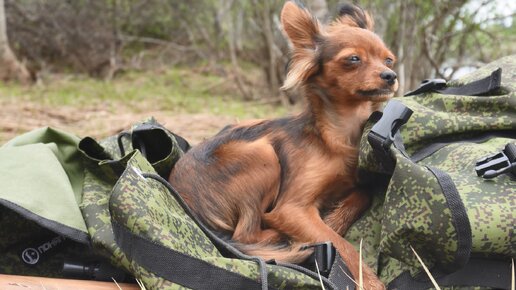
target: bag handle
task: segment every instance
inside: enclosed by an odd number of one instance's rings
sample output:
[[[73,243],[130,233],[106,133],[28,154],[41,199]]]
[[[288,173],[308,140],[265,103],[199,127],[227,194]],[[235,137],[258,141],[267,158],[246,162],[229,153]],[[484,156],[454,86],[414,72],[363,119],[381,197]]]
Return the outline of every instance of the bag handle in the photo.
[[[502,69],[498,68],[487,77],[467,84],[454,87],[448,87],[447,82],[443,79],[429,79],[423,80],[420,86],[416,89],[405,94],[405,96],[409,96],[431,92],[436,92],[441,94],[450,95],[482,96],[491,95],[495,94],[501,90],[501,77]]]

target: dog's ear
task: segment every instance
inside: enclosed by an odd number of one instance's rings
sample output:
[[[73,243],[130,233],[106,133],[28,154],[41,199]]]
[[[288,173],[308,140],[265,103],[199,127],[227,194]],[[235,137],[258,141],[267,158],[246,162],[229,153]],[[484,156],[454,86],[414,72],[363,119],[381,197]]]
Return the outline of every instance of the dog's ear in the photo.
[[[349,4],[342,4],[339,9],[339,13],[337,21],[345,25],[362,28],[368,30],[373,31],[374,27],[374,21],[368,12],[364,11],[361,7],[355,5]]]
[[[295,48],[308,48],[315,49],[317,36],[320,35],[321,27],[317,19],[311,15],[309,11],[298,2],[289,1],[284,4],[281,14],[281,22],[288,37]]]

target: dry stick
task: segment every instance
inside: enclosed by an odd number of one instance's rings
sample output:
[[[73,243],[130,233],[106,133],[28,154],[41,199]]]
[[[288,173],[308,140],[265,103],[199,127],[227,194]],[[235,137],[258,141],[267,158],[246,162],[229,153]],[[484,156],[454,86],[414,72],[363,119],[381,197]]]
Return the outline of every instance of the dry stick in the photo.
[[[515,283],[515,274],[514,259],[512,259],[512,279],[511,288],[512,290],[516,290]]]
[[[119,289],[119,290],[123,290],[122,289],[115,279],[112,277],[111,277],[113,281]]]
[[[217,82],[209,85],[201,89],[200,91],[204,93],[210,92],[213,89],[220,86],[225,84],[225,83],[229,82],[229,79],[224,79],[222,80]]]
[[[136,281],[141,289],[142,290],[146,290],[146,288],[142,281],[140,279],[136,279]]]
[[[344,274],[345,275],[358,287],[359,287],[360,290],[364,290],[364,288],[360,287],[360,286],[353,278],[349,276],[343,268],[339,265],[339,267]]]
[[[325,289],[322,279],[318,265],[317,260],[315,260],[315,263],[317,272],[319,279],[319,280],[321,284],[322,289],[325,290]]]
[[[426,273],[430,279],[432,283],[437,290],[441,290],[441,289],[438,285],[434,278],[431,274],[430,272],[420,257],[411,245],[410,247],[414,253],[418,260],[420,262],[424,269]]]
[[[363,289],[363,276],[362,259],[362,245],[363,239],[360,240],[359,253],[359,288],[362,289]]]

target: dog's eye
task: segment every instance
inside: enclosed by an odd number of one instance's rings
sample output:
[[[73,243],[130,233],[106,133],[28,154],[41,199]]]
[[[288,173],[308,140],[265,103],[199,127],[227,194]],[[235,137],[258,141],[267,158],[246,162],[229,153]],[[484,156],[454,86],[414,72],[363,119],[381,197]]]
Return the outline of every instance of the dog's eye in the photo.
[[[393,59],[389,58],[386,58],[385,63],[387,66],[392,66],[394,62]]]
[[[349,63],[354,64],[359,63],[361,61],[360,57],[356,55],[353,55],[349,57],[348,60]]]

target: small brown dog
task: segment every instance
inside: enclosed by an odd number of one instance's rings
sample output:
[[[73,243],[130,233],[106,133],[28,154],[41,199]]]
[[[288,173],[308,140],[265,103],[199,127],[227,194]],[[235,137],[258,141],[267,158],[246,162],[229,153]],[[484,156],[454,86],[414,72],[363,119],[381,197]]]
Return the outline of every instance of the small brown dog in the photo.
[[[282,119],[250,121],[226,128],[210,139],[193,148],[179,160],[168,179],[200,219],[214,230],[231,236],[245,253],[279,261],[298,262],[306,258],[306,251],[299,251],[300,245],[327,241],[331,241],[346,263],[355,278],[359,276],[359,256],[353,246],[342,237],[348,228],[369,205],[370,198],[356,189],[357,148],[364,123],[372,112],[383,102],[392,97],[398,86],[396,75],[392,70],[395,58],[379,37],[372,32],[373,22],[370,16],[360,8],[348,5],[341,8],[339,18],[325,28],[305,9],[292,2],[286,2],[281,13],[281,21],[285,31],[293,46],[291,63],[283,89],[301,91],[307,99],[307,109],[297,116]],[[365,288],[384,289],[383,285],[369,267],[363,267]],[[289,240],[292,246],[280,248],[276,245]]]

